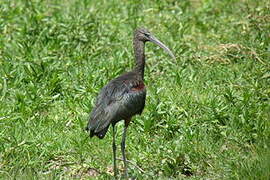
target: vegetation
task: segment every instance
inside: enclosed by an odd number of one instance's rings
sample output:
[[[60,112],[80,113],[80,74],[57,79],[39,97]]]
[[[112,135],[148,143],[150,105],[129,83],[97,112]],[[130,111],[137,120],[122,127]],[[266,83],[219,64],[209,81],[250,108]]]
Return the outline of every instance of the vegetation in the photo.
[[[0,169],[0,177],[7,179],[71,179],[75,178],[90,179],[112,179],[112,152],[111,148],[112,136],[110,130],[102,141],[96,138],[90,139],[84,129],[98,92],[107,82],[120,74],[133,68],[134,62],[132,42],[133,32],[136,27],[144,26],[170,47],[177,57],[176,61],[170,58],[164,51],[149,43],[146,47],[147,63],[145,78],[148,89],[146,108],[142,116],[136,116],[128,129],[127,148],[127,158],[134,163],[129,165],[129,176],[139,179],[183,179],[266,179],[270,177],[270,62],[270,1],[236,0],[220,1],[216,0],[148,1],[63,0],[45,1],[38,0],[28,1],[19,0],[15,1],[4,0],[0,4]],[[121,157],[120,143],[123,124],[118,124],[118,156]],[[117,166],[123,168],[123,162],[119,161]]]

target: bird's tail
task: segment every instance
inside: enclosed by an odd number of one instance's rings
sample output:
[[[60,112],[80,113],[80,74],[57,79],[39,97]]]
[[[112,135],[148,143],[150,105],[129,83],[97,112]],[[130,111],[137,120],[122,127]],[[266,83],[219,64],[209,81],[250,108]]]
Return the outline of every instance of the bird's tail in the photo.
[[[86,128],[86,131],[90,131],[90,138],[94,137],[92,136],[96,136],[100,139],[103,139],[105,136],[108,130],[109,126],[109,125],[106,127],[97,132],[94,131],[97,129],[92,128],[88,125]]]

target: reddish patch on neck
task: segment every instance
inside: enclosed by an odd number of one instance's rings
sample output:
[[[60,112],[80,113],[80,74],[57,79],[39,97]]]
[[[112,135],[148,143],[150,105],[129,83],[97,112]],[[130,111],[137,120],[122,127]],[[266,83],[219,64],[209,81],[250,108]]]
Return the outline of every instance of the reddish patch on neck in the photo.
[[[139,91],[144,89],[145,87],[144,83],[140,82],[142,83],[140,83],[136,86],[130,89],[133,91]]]

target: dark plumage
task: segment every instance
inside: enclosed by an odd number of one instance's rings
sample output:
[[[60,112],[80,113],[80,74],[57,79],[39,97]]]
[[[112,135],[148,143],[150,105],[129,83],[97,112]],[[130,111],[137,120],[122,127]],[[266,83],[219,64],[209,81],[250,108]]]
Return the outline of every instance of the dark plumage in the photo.
[[[86,130],[90,131],[90,137],[96,136],[101,139],[103,139],[111,124],[113,128],[113,145],[114,167],[114,171],[115,177],[117,173],[116,164],[116,156],[115,133],[115,124],[121,120],[125,120],[125,125],[122,139],[121,148],[122,153],[125,167],[125,175],[127,175],[127,167],[125,155],[125,146],[126,130],[130,122],[132,117],[137,114],[141,114],[145,106],[146,90],[143,79],[144,79],[144,73],[145,59],[144,48],[145,42],[150,41],[156,44],[164,49],[174,58],[174,56],[170,50],[162,43],[152,35],[149,32],[149,31],[143,28],[138,28],[140,29],[135,30],[133,43],[134,47],[136,63],[136,67],[130,72],[128,72],[112,80],[106,85],[102,89],[99,94],[97,98],[95,106],[92,111],[89,120]]]
[[[90,130],[90,137],[97,135],[100,139],[104,138],[110,124],[114,125],[121,120],[125,120],[130,118],[136,114],[141,114],[145,105],[146,90],[144,84],[142,80],[137,73],[132,71],[124,74],[111,81],[104,87],[102,89],[98,97],[97,98],[96,105],[93,109],[91,115],[88,125],[88,127]]]

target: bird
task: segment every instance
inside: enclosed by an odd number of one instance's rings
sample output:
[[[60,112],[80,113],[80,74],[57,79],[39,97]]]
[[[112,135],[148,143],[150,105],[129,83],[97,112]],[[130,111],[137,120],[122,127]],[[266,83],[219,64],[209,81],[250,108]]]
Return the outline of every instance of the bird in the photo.
[[[145,53],[145,43],[149,41],[157,45],[165,50],[171,57],[175,59],[175,57],[171,50],[147,30],[146,28],[141,27],[134,30],[133,45],[136,65],[134,69],[119,76],[112,80],[106,85],[102,88],[97,97],[95,105],[92,110],[90,114],[88,123],[86,129],[90,135],[90,137],[96,136],[100,139],[104,138],[111,124],[112,127],[112,132],[113,140],[112,144],[113,154],[113,166],[114,176],[116,177],[118,173],[116,165],[116,145],[115,141],[116,131],[115,133],[116,127],[115,126],[119,121],[124,120],[124,127],[122,136],[121,147],[121,151],[124,164],[124,176],[127,177],[127,162],[125,152],[125,146],[127,129],[130,123],[133,116],[137,115],[141,115],[145,106],[146,94],[146,87],[144,81]]]

